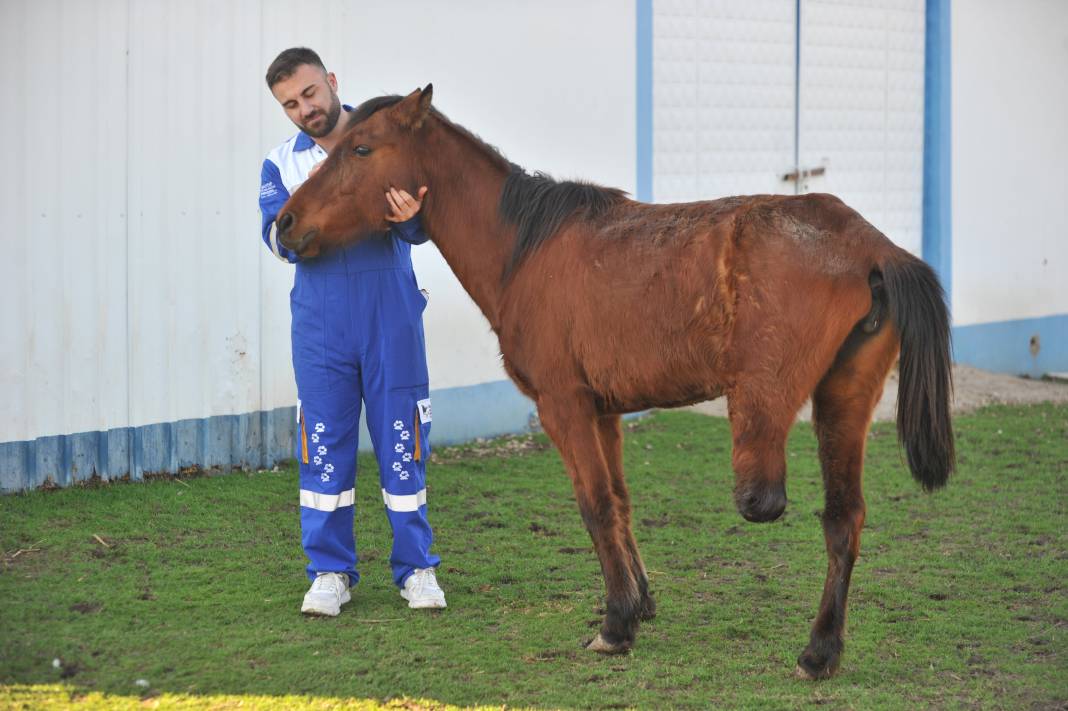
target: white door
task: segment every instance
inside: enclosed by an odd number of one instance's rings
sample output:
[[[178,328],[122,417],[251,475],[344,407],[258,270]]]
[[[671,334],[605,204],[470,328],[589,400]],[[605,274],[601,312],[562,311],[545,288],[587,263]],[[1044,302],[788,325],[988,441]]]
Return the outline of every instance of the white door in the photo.
[[[925,0],[802,0],[800,38],[799,167],[804,171],[824,167],[825,173],[800,179],[799,192],[829,192],[838,196],[899,245],[918,255],[922,247],[925,14]]]
[[[679,202],[755,193],[829,192],[839,196],[900,245],[918,254],[921,248],[924,97],[925,0],[656,0],[653,9],[653,198],[658,202]]]
[[[655,0],[653,8],[653,198],[658,202],[683,202],[743,194],[793,192],[793,187],[780,178],[793,165],[795,138],[795,0],[710,1],[706,0]]]

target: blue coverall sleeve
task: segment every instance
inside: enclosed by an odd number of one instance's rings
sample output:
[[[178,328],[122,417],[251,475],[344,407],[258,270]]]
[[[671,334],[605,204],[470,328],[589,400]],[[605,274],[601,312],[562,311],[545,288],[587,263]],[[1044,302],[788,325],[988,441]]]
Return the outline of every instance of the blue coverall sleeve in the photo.
[[[261,172],[261,184],[259,202],[261,213],[261,229],[262,239],[275,256],[284,261],[294,264],[300,260],[299,256],[286,248],[278,242],[274,224],[278,212],[289,198],[288,190],[284,186],[277,166],[271,160],[264,160]]]
[[[395,223],[392,227],[390,231],[392,235],[404,241],[414,245],[422,244],[428,241],[429,237],[422,229],[420,216],[417,214],[411,218],[403,222]]]

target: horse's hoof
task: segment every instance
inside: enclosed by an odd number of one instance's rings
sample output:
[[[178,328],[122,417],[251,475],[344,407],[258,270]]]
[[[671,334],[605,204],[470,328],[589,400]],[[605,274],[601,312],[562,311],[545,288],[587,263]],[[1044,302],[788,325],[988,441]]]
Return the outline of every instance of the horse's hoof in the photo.
[[[611,655],[624,654],[628,652],[630,648],[630,644],[625,642],[617,644],[612,644],[605,640],[600,633],[588,643],[585,648],[590,651],[593,651],[602,654]]]
[[[811,659],[806,659],[805,655],[799,658],[794,674],[797,678],[808,681],[815,681],[827,679],[833,676],[837,670],[838,665],[837,662],[820,664]]]
[[[656,605],[655,601],[651,595],[647,595],[643,600],[640,608],[638,618],[643,621],[647,621],[655,618],[656,614]]]

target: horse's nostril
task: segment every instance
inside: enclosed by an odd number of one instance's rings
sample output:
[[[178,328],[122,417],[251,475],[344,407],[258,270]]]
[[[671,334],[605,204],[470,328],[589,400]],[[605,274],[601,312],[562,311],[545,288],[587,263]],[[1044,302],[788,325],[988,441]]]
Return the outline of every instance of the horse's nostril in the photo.
[[[279,232],[283,233],[287,232],[294,222],[294,217],[292,213],[286,212],[278,218],[277,225]]]

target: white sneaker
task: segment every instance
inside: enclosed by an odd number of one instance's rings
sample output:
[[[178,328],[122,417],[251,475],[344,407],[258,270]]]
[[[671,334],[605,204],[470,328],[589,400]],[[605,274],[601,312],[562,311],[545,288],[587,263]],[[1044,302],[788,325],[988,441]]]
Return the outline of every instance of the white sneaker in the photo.
[[[400,593],[403,598],[408,601],[409,608],[417,609],[432,608],[446,608],[446,602],[443,590],[439,586],[436,579],[434,568],[425,569],[416,569],[405,581],[404,586]]]
[[[304,597],[301,612],[310,615],[337,616],[340,612],[341,605],[348,603],[351,599],[348,576],[341,573],[319,573]]]

